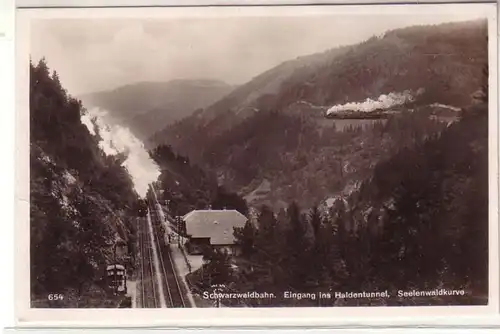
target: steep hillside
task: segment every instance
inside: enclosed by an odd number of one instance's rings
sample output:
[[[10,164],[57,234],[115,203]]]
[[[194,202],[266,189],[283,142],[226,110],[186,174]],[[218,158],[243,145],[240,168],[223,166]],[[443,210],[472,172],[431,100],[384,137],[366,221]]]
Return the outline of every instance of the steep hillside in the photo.
[[[130,128],[133,133],[140,138],[145,138],[177,120],[189,115],[197,109],[205,107],[220,99],[234,88],[222,82],[213,80],[174,80],[167,82],[144,82],[123,86],[111,91],[99,92],[80,96],[86,107],[100,107],[109,111],[114,120]]]
[[[125,157],[105,155],[98,145],[99,137],[91,135],[81,120],[81,116],[85,111],[79,101],[68,95],[61,85],[56,72],[51,75],[45,61],[41,60],[37,66],[30,65],[30,263],[32,307],[116,307],[119,300],[106,294],[104,278],[106,265],[114,261],[113,246],[117,245],[117,260],[131,267],[130,256],[134,255],[135,220],[138,197],[129,174],[122,164]],[[51,303],[46,296],[55,292],[65,295],[64,300]]]
[[[338,193],[347,192],[356,182],[369,176],[377,161],[388,157],[398,148],[412,145],[445,128],[448,123],[428,117],[434,108],[421,106],[416,112],[395,116],[383,121],[375,120],[365,124],[354,121],[340,129],[336,122],[328,120],[320,126],[314,119],[303,118],[283,112],[261,112],[214,139],[214,147],[202,157],[218,174],[219,182],[246,195],[251,195],[265,179],[271,184],[267,187],[268,193],[260,189],[260,197],[250,196],[246,199],[254,198],[249,204],[255,205],[266,204],[278,209],[283,201],[289,203],[294,200],[303,206],[310,206]]]
[[[260,110],[272,110],[281,111],[292,104],[302,101],[318,106],[327,107],[348,102],[358,102],[370,98],[377,98],[382,94],[425,88],[425,93],[419,97],[420,103],[427,104],[436,103],[450,104],[460,107],[468,104],[470,95],[481,85],[481,67],[487,61],[486,26],[485,20],[460,23],[449,23],[436,26],[421,26],[395,30],[388,32],[382,37],[374,37],[358,45],[340,47],[327,52],[297,59],[285,63],[258,76],[211,106],[167,128],[151,137],[150,145],[167,143],[196,160],[200,159],[200,147],[206,147],[210,150],[210,138],[230,128]]]
[[[308,215],[301,217],[299,207],[292,202],[285,213],[274,215],[265,207],[258,213],[255,225],[249,224],[234,233],[243,250],[236,261],[238,269],[232,272],[225,284],[235,291],[273,291],[278,299],[254,299],[247,301],[253,306],[320,306],[486,305],[488,300],[488,111],[485,102],[465,109],[461,118],[440,133],[431,136],[416,145],[402,149],[376,164],[373,174],[349,195],[337,200],[330,210],[322,212],[316,207],[311,208]],[[281,298],[284,292],[289,290],[310,293],[329,291],[388,291],[388,296],[381,298],[340,298],[336,296],[320,300],[316,298],[291,299]],[[431,291],[428,295],[400,296],[397,291]],[[436,290],[464,290],[462,295],[437,294]]]
[[[297,72],[282,86],[282,95],[276,103],[279,109],[299,99],[308,101],[317,105],[332,105],[355,101],[360,101],[392,92],[400,92],[404,90],[417,90],[423,87],[426,92],[419,98],[422,103],[441,103],[462,106],[469,104],[469,96],[480,86],[482,65],[487,61],[487,30],[486,21],[475,21],[464,23],[449,23],[436,26],[419,26],[389,31],[382,38],[374,37],[352,48],[347,52],[321,67],[318,71],[311,73],[306,70]]]

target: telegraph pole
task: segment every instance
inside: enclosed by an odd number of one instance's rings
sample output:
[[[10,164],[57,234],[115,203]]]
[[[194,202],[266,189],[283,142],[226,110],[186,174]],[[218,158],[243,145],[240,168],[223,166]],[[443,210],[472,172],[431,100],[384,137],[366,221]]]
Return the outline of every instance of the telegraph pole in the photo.
[[[181,247],[180,242],[181,225],[181,217],[179,216],[177,216],[177,229],[178,241],[178,245],[179,249]]]

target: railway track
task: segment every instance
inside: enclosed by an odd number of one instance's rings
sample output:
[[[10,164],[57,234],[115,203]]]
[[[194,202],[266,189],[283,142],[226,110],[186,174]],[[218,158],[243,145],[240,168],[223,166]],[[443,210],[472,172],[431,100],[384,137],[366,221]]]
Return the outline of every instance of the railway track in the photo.
[[[141,220],[139,225],[141,261],[140,276],[141,280],[139,293],[140,297],[140,304],[142,308],[159,308],[158,293],[155,281],[153,257],[151,245],[149,241],[148,232],[144,220]]]
[[[167,307],[180,308],[190,307],[190,305],[187,301],[177,274],[175,265],[171,255],[170,245],[166,243],[163,237],[165,231],[162,231],[162,224],[161,217],[158,211],[157,205],[159,205],[154,187],[151,185],[151,195],[148,202],[148,205],[151,216],[156,246],[159,252],[160,270],[163,277],[163,289],[165,296]]]
[[[175,268],[175,265],[171,256],[169,247],[160,236],[162,234],[160,230],[161,222],[160,217],[156,209],[156,208],[150,206],[150,212],[155,213],[150,217],[152,217],[156,246],[160,253],[159,255],[160,263],[160,269],[164,278],[163,282],[167,306],[174,308],[183,308],[188,307],[183,295],[180,282],[179,282]]]

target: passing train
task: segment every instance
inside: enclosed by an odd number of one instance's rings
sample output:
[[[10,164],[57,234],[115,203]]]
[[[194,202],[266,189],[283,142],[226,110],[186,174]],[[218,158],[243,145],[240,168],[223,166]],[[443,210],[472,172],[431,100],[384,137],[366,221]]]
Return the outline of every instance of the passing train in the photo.
[[[140,217],[144,217],[147,215],[148,209],[148,201],[145,199],[140,199],[137,204],[137,208],[138,216]]]
[[[178,234],[179,227],[181,222],[182,222],[181,217],[177,217],[173,218],[164,210],[162,206],[159,202],[157,197],[155,188],[151,184],[145,199],[141,200],[145,208],[147,216],[148,206],[150,209],[151,218],[155,227],[157,225],[159,234],[162,238],[165,245],[175,244],[180,242],[180,238]],[[165,201],[165,206],[168,206],[168,201]],[[158,190],[158,193],[162,194],[162,190]]]

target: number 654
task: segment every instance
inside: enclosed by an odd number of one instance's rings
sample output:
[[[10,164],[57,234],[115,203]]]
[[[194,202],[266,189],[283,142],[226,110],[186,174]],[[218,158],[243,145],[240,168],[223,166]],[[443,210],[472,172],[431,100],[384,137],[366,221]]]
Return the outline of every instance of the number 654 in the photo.
[[[52,301],[63,300],[64,298],[65,297],[61,294],[49,294],[48,296],[48,300]]]

